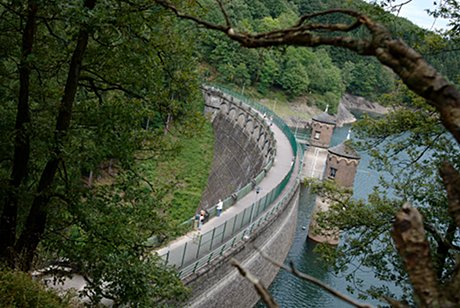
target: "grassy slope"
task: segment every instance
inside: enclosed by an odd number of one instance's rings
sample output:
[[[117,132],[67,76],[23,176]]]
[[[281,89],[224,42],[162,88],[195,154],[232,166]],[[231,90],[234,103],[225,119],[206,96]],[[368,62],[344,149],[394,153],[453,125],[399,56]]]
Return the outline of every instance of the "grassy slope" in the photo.
[[[199,204],[202,194],[207,184],[208,176],[211,170],[211,166],[213,157],[214,139],[211,123],[205,121],[202,128],[200,129],[192,136],[174,130],[165,137],[170,142],[174,142],[174,150],[160,157],[142,163],[143,172],[148,180],[157,188],[163,189],[167,191],[163,198],[163,208],[170,218],[170,221],[179,224],[192,217]]]

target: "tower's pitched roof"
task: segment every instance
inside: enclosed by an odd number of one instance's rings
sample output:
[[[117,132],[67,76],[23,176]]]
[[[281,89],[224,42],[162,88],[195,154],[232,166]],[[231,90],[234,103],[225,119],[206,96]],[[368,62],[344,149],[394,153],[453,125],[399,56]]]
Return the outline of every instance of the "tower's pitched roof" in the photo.
[[[330,115],[326,112],[324,112],[316,116],[312,117],[312,120],[319,122],[325,123],[328,124],[335,125],[336,123],[334,117]]]
[[[338,145],[328,149],[329,152],[333,154],[352,159],[356,159],[358,160],[360,159],[360,155],[350,146],[348,141],[347,143],[347,141],[343,142]]]

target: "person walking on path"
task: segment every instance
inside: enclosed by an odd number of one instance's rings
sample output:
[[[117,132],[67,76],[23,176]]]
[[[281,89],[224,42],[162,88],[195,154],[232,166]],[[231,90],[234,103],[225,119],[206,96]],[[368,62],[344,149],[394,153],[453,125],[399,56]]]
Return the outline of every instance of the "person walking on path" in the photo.
[[[221,214],[223,209],[223,202],[220,198],[219,200],[216,207],[217,211],[217,215],[219,218]]]
[[[195,229],[199,229],[200,227],[200,214],[198,211],[195,215]]]
[[[202,227],[204,222],[205,217],[205,213],[204,210],[201,210],[200,213],[199,221],[198,230],[201,230]]]

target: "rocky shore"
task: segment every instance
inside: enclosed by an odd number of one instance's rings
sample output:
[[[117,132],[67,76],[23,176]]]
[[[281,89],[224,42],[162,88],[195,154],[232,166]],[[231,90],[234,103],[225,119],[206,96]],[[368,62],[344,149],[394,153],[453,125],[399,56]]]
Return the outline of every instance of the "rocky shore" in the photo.
[[[345,94],[340,101],[338,108],[338,112],[336,117],[336,121],[338,128],[346,124],[352,123],[356,121],[356,117],[352,113],[352,111],[357,111],[363,113],[367,113],[377,115],[382,115],[388,113],[388,108],[385,107],[377,103],[369,101],[362,97]]]

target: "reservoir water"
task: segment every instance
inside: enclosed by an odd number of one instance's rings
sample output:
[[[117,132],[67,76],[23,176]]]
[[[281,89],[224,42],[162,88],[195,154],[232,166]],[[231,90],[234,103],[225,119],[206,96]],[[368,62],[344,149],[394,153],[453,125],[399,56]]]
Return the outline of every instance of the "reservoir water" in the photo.
[[[354,298],[358,298],[356,294],[351,294],[347,291],[347,287],[350,283],[345,280],[345,275],[337,276],[332,272],[327,270],[322,264],[320,256],[313,251],[316,244],[307,239],[307,232],[311,214],[315,200],[315,195],[310,192],[307,188],[303,188],[301,192],[296,232],[293,244],[286,259],[285,264],[292,261],[297,269],[318,279],[337,290]],[[322,289],[308,282],[295,277],[286,271],[281,270],[269,288],[270,292],[281,307],[351,307],[351,306],[331,295]],[[354,184],[354,197],[366,199],[367,195],[371,192],[372,188],[378,184],[378,174],[373,170],[369,169],[369,156],[365,153],[360,153],[361,158]],[[364,286],[369,286],[378,283],[370,269],[362,268],[357,272],[357,276],[364,281]],[[332,146],[336,145],[345,140],[348,132],[349,126],[335,129],[331,145]],[[374,300],[366,300],[366,302],[375,305],[385,305],[385,303]],[[392,291],[398,293],[395,286],[386,284]],[[263,303],[259,302],[255,307],[266,307]]]

